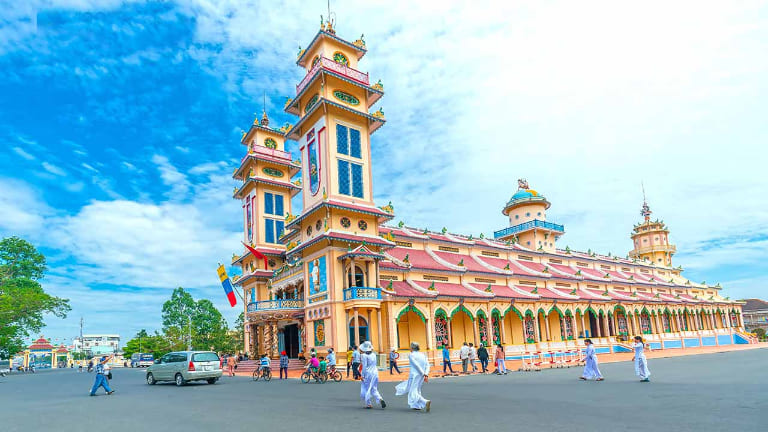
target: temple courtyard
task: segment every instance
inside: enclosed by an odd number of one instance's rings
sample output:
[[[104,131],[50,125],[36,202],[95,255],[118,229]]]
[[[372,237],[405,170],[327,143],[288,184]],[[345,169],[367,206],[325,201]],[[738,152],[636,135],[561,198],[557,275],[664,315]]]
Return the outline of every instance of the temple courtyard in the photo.
[[[382,382],[379,388],[389,404],[386,410],[364,410],[359,401],[359,384],[352,382],[317,384],[302,384],[298,380],[255,382],[246,377],[225,377],[216,385],[194,384],[179,388],[171,384],[145,385],[143,369],[116,369],[112,383],[116,393],[111,396],[88,397],[94,375],[70,370],[49,370],[0,378],[0,412],[4,431],[73,430],[108,430],[112,431],[161,430],[167,431],[316,430],[409,431],[541,430],[554,431],[662,430],[689,431],[739,430],[744,431],[764,430],[768,391],[768,348],[739,351],[649,359],[652,383],[639,383],[631,362],[604,363],[600,368],[607,379],[603,382],[584,382],[577,380],[582,368],[544,370],[540,372],[511,372],[508,376],[479,375],[433,379],[425,388],[425,396],[433,400],[432,413],[409,411],[404,398],[394,398],[394,382]]]

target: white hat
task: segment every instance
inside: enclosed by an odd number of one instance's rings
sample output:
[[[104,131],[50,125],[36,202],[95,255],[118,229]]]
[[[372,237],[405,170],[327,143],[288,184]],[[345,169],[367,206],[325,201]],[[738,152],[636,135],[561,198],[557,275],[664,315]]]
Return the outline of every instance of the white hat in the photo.
[[[364,341],[360,346],[360,351],[364,352],[368,352],[373,351],[373,347],[371,342],[369,341]]]

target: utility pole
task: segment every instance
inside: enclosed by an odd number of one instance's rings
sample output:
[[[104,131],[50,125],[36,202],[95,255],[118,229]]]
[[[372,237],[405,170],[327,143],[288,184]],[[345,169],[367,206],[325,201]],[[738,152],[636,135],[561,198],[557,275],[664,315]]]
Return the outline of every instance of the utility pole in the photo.
[[[84,360],[83,351],[84,346],[83,335],[83,318],[81,315],[80,322],[80,353],[81,361]]]

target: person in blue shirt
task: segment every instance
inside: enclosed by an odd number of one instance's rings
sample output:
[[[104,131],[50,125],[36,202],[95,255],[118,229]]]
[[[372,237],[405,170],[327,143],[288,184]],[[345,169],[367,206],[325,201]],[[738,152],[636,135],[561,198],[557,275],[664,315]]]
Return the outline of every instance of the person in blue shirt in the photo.
[[[450,357],[450,352],[447,347],[448,346],[444,346],[442,351],[443,361],[443,369],[444,375],[446,372],[446,367],[453,375],[454,371],[452,369]]]
[[[270,370],[271,362],[269,358],[266,353],[264,354],[263,354],[260,360],[260,373],[262,373],[266,370]]]
[[[353,345],[352,361],[351,368],[352,366],[353,378],[356,380],[361,379],[359,367],[360,367],[361,357],[359,350],[358,352],[358,347]]]
[[[289,359],[286,353],[286,351],[282,351],[281,353],[280,360],[280,379],[283,379],[283,375],[284,375],[286,380],[288,377],[288,373]]]
[[[92,388],[90,392],[90,396],[95,396],[97,391],[99,387],[104,387],[107,395],[113,394],[114,392],[109,385],[109,383],[105,376],[105,369],[104,365],[113,358],[110,356],[104,356],[97,362],[95,370],[96,374],[95,381]]]
[[[335,371],[336,363],[336,354],[333,348],[329,348],[326,360],[328,369],[331,373]]]

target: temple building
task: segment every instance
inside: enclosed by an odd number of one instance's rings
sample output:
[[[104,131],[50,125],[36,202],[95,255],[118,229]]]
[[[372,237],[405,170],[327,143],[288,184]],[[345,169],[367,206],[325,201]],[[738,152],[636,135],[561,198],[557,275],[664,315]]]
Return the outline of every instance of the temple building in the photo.
[[[561,248],[557,243],[565,233],[565,226],[546,220],[550,202],[523,179],[501,211],[509,223],[489,238],[433,231],[388,223],[394,218],[394,205],[376,206],[372,178],[372,135],[386,123],[382,108],[373,108],[385,93],[380,80],[372,84],[367,73],[360,71],[360,62],[368,51],[363,37],[351,42],[337,36],[333,22],[326,20],[307,47],[299,51],[296,64],[307,72],[296,88],[296,95],[286,102],[285,111],[298,117],[296,124],[273,128],[265,111],[243,135],[241,142],[248,149],[233,177],[242,183],[233,193],[243,207],[243,240],[259,252],[259,257],[247,251],[233,257],[232,264],[242,268],[242,275],[234,280],[246,298],[245,352],[276,357],[283,349],[293,358],[313,348],[322,353],[331,347],[341,351],[369,339],[378,352],[407,348],[411,341],[419,341],[432,359],[443,345],[456,349],[465,341],[477,344],[505,344],[510,359],[522,352],[580,346],[582,337],[592,337],[601,352],[622,351],[621,342],[634,335],[643,333],[655,348],[681,348],[749,342],[741,317],[742,303],[723,297],[720,286],[691,282],[671,262],[676,247],[670,243],[668,227],[661,221],[651,221],[649,204],[643,203],[644,221],[633,228],[633,248],[625,258]],[[285,148],[286,139],[297,142],[300,154],[295,159]],[[291,209],[291,198],[302,191],[302,210]]]

